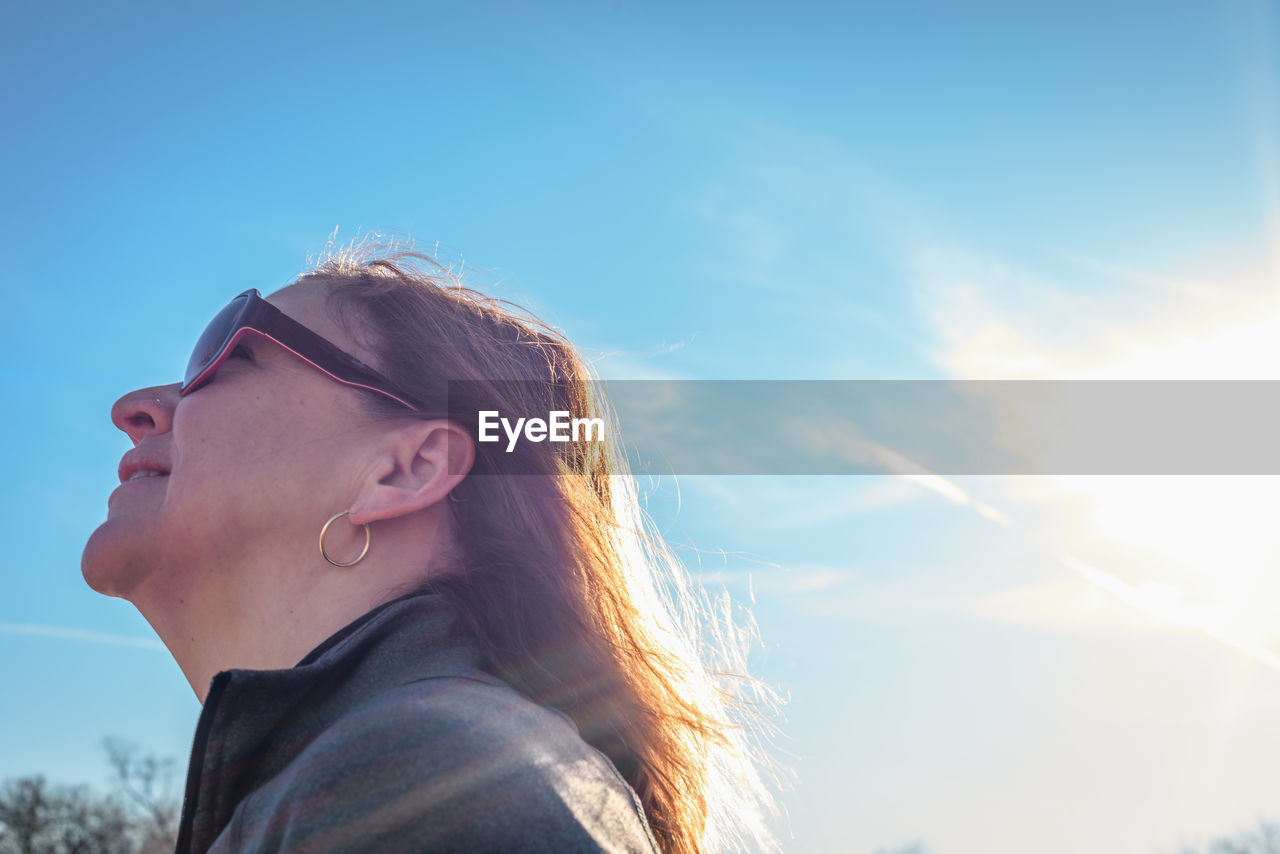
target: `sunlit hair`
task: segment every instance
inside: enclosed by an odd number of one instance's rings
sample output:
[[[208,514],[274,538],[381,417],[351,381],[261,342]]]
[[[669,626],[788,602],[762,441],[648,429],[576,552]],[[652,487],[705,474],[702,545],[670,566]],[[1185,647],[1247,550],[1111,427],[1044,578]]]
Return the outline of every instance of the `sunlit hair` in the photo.
[[[638,795],[661,850],[670,854],[777,849],[765,822],[774,805],[765,782],[762,733],[771,732],[776,696],[746,674],[746,651],[755,638],[753,625],[736,614],[727,597],[711,599],[690,583],[683,567],[640,508],[634,479],[622,471],[614,442],[525,442],[506,454],[505,443],[477,443],[473,472],[454,489],[456,556],[424,569],[429,588],[446,596],[478,639],[492,671],[538,703],[559,709],[572,718],[584,739],[611,759]],[[368,241],[330,253],[298,282],[323,286],[333,315],[375,356],[383,373],[424,403],[426,416],[485,409],[521,414],[565,410],[577,417],[610,417],[590,368],[566,339],[521,308],[465,287],[454,273],[425,256]],[[371,395],[369,404],[380,416],[404,417],[404,409]],[[475,423],[461,424],[476,439]],[[448,380],[470,381],[451,390]]]

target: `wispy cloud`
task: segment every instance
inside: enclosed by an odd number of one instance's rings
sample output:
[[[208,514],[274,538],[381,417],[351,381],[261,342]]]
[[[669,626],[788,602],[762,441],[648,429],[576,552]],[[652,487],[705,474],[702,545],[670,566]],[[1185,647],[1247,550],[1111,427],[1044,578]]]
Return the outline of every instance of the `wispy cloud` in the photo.
[[[696,330],[675,341],[663,340],[647,348],[629,350],[623,349],[601,350],[583,347],[584,355],[591,366],[603,380],[676,380],[689,379],[688,374],[679,369],[673,369],[664,359],[692,344],[698,335]]]
[[[904,479],[891,476],[869,476],[853,478],[837,478],[798,476],[723,476],[702,475],[681,477],[678,482],[684,491],[709,505],[718,507],[728,514],[752,512],[758,514],[758,525],[778,533],[810,531],[859,516],[898,508],[921,498],[922,493]]]
[[[0,622],[0,634],[45,638],[103,645],[132,647],[162,651],[166,648],[158,639],[128,636],[78,628],[37,624]]]
[[[1123,602],[1156,618],[1166,625],[1201,633],[1243,653],[1270,667],[1280,669],[1280,657],[1232,625],[1232,616],[1221,608],[1184,602],[1183,592],[1177,587],[1161,583],[1129,584],[1110,574],[1082,562],[1070,556],[1063,556],[1063,561],[1088,581]]]
[[[1280,73],[1280,45],[1275,37],[1280,21],[1275,5],[1264,0],[1253,0],[1248,3],[1238,4],[1233,10],[1237,48],[1234,54],[1237,58],[1251,131],[1257,175],[1256,184],[1272,241],[1272,283],[1280,283],[1280,163],[1276,153],[1280,148],[1280,90],[1277,78]]]
[[[766,131],[746,136],[758,142],[743,152],[741,181],[706,186],[690,198],[690,214],[721,240],[713,257],[738,261],[716,271],[763,294],[801,284],[841,326],[840,347],[855,348],[863,330],[893,333],[877,342],[880,364],[889,339],[930,360],[943,377],[959,379],[1270,379],[1280,377],[1280,297],[1274,286],[1280,265],[1243,259],[1220,275],[1148,270],[1126,258],[1103,262],[1071,248],[1038,246],[1029,254],[990,252],[955,233],[921,196],[837,144],[811,136]],[[1249,508],[1274,506],[1274,484],[1203,490],[1189,479],[1163,478],[1159,484],[1138,478],[1071,484],[1060,478],[1011,478],[1000,485],[1007,500],[979,500],[955,483],[885,449],[897,482],[840,508],[853,516],[867,505],[911,501],[910,491],[939,496],[1042,548],[1045,561],[1024,586],[997,593],[972,589],[943,591],[937,575],[887,587],[855,582],[817,605],[844,608],[856,599],[872,619],[883,604],[945,612],[999,608],[1042,622],[1084,621],[1127,614],[1131,625],[1192,630],[1274,667],[1277,662],[1266,612],[1280,590],[1264,570],[1280,552]],[[1277,239],[1263,253],[1280,259],[1280,204],[1276,200],[1275,119],[1274,40],[1254,39],[1245,73],[1257,91],[1247,92],[1255,117],[1261,209]],[[883,299],[885,288],[859,289],[848,261],[879,253],[909,293],[910,312]],[[841,234],[842,258],[812,254],[808,233]],[[1248,23],[1274,21],[1265,4],[1255,3]],[[767,583],[801,591],[824,576],[786,584],[770,575]],[[1074,600],[1056,611],[1040,606],[1059,593]],[[737,484],[721,497],[727,506],[742,496]],[[1077,608],[1081,589],[1093,592],[1086,608]],[[1057,516],[1048,523],[1023,518],[1036,513]],[[1272,33],[1274,28],[1246,26],[1248,33]],[[807,513],[822,502],[802,501]]]
[[[698,573],[693,578],[702,585],[747,585],[754,592],[763,592],[779,594],[803,594],[829,591],[847,584],[856,576],[851,570],[834,567],[773,567],[757,571],[735,570],[724,570]]]

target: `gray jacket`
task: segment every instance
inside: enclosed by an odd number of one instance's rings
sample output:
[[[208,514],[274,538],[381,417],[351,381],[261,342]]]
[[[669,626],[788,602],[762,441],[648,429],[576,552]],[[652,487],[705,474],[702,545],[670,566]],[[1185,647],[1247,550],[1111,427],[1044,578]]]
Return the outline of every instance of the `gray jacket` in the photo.
[[[480,668],[480,652],[474,642],[457,631],[450,608],[441,596],[427,594],[395,599],[337,633],[291,669],[272,671],[227,670],[214,677],[196,730],[177,845],[177,852],[349,852],[380,851],[656,852],[656,846],[636,796],[608,759],[583,741],[567,715],[539,706]]]

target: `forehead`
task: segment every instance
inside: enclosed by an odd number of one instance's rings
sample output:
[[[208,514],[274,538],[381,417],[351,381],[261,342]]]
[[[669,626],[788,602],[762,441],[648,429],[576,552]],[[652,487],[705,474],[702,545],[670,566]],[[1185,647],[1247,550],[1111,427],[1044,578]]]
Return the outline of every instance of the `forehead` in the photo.
[[[359,344],[345,328],[336,321],[328,306],[326,289],[313,283],[295,283],[268,295],[265,299],[287,315],[328,340],[343,350],[370,364],[376,364],[373,354]]]

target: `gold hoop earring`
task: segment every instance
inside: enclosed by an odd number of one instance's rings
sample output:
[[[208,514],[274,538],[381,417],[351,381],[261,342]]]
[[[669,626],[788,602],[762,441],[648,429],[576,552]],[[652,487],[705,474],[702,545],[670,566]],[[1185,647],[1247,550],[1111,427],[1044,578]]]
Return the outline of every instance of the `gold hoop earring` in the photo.
[[[349,515],[350,510],[339,513],[333,516],[325,523],[320,532],[319,543],[320,552],[326,561],[337,567],[350,567],[360,562],[366,555],[370,546],[371,536],[369,526],[366,522],[362,524],[365,536],[364,546],[359,555],[353,560],[349,562],[339,562],[330,557],[325,548],[325,537],[331,524],[340,518]]]

